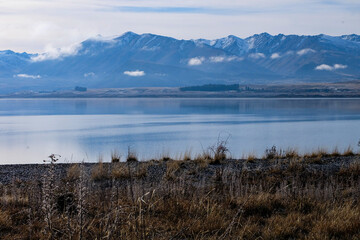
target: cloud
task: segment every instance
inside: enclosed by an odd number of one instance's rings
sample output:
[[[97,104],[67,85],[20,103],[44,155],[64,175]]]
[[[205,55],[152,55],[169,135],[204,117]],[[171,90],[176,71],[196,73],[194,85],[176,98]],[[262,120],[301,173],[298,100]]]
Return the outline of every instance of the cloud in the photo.
[[[276,59],[281,57],[280,56],[279,53],[273,53],[270,58],[272,59]]]
[[[208,62],[213,63],[231,62],[234,61],[242,61],[243,59],[242,57],[232,56],[212,56],[207,58],[203,57],[198,57],[192,58],[188,60],[188,65],[191,66],[196,66],[201,65]]]
[[[97,36],[93,36],[88,39],[90,40],[102,42],[112,43],[116,43],[116,41],[114,40],[117,36],[118,38],[118,35],[107,36],[103,36],[100,34],[95,35]]]
[[[249,57],[254,59],[258,59],[265,58],[265,55],[262,53],[251,53],[253,54],[249,54]]]
[[[313,53],[317,51],[314,50],[309,48],[305,48],[307,49],[304,49],[297,51],[297,54],[301,56],[309,53]]]
[[[209,58],[210,62],[215,63],[227,62],[236,61],[240,61],[244,59],[236,56],[228,56],[230,57],[224,56],[213,56]]]
[[[94,77],[96,74],[93,72],[88,72],[90,73],[85,73],[84,76],[85,78],[90,77]]]
[[[124,71],[123,75],[124,74],[132,77],[138,77],[145,76],[145,72],[144,71],[136,70],[134,71]]]
[[[24,51],[33,53],[42,51],[45,45],[50,43],[56,48],[87,39],[99,33],[105,36],[117,35],[127,31],[134,31],[138,33],[154,33],[179,38],[191,39],[202,38],[210,39],[219,38],[232,34],[243,38],[266,31],[272,34],[282,33],[287,34],[312,35],[323,33],[330,35],[339,35],[359,32],[358,25],[353,23],[359,22],[359,12],[360,2],[356,0],[317,1],[313,0],[276,0],[272,1],[264,0],[250,1],[216,0],[201,1],[191,0],[176,1],[154,0],[87,0],[69,1],[53,0],[49,1],[39,0],[22,0],[8,1],[0,1],[0,49],[11,49],[20,52]],[[327,4],[330,2],[336,2],[339,4]],[[204,29],[211,29],[211,31],[204,31]]]
[[[13,77],[24,78],[39,79],[42,77],[40,75],[36,75],[22,74],[16,74],[18,75],[14,75]]]
[[[171,7],[167,6],[160,6],[156,7],[152,6],[114,6],[104,7],[98,11],[112,12],[145,13],[157,13],[186,14],[196,14],[219,15],[234,15],[243,14],[243,15],[260,13],[269,12],[269,10],[256,8],[251,8],[235,7],[237,8],[230,7],[226,8],[226,7],[221,8],[217,5],[201,6],[197,7],[187,6],[175,6]],[[165,5],[168,5],[168,2],[166,2]]]
[[[225,57],[221,56],[213,56],[215,57],[210,57],[210,61],[216,63],[220,62],[224,62],[225,61]]]
[[[333,69],[333,67],[325,64],[322,64],[318,66],[314,69],[317,70],[323,70],[332,71]]]
[[[191,66],[201,65],[205,60],[205,58],[203,57],[194,57],[196,58],[192,58],[188,61],[188,65]]]
[[[330,71],[338,69],[343,69],[347,68],[347,65],[337,64],[335,64],[332,66],[326,64],[322,64],[318,66],[314,69],[317,70],[323,70]]]
[[[343,69],[347,68],[347,65],[338,64],[334,64],[334,69]]]
[[[60,48],[55,48],[50,45],[47,46],[45,50],[45,53],[39,54],[31,58],[32,61],[37,62],[48,60],[53,60],[65,57],[76,55],[81,48],[82,48],[82,44],[73,44],[71,45],[66,47]]]

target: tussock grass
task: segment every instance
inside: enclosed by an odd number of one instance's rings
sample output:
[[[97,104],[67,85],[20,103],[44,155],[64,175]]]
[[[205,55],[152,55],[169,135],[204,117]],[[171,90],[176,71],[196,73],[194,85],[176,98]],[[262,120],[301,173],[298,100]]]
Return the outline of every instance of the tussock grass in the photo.
[[[116,163],[120,162],[121,158],[121,154],[116,150],[113,150],[111,153],[111,161],[112,163]]]
[[[248,154],[246,158],[247,162],[252,163],[254,163],[257,158],[255,154],[251,153],[252,154]]]
[[[104,162],[103,164],[102,159],[99,160],[99,161],[92,169],[91,175],[93,180],[97,181],[97,180],[99,181],[104,179],[108,179],[109,178],[109,174],[107,166],[104,166]]]
[[[126,161],[129,162],[136,162],[138,161],[138,157],[136,152],[129,147],[128,150]]]

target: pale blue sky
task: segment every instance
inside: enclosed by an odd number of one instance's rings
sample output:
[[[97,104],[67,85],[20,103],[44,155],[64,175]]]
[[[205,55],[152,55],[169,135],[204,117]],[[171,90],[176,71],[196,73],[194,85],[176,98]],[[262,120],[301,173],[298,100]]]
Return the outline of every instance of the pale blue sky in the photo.
[[[115,36],[127,31],[133,31],[139,33],[154,33],[182,39],[201,38],[215,39],[232,34],[241,37],[246,37],[256,33],[267,32],[271,34],[279,34],[277,33],[311,35],[323,33],[330,35],[338,35],[354,33],[360,34],[360,0],[329,0],[325,1],[317,0],[255,0],[251,1],[235,0],[71,0],[0,0],[0,49],[11,49],[16,51],[39,52],[50,51],[54,48],[67,47],[98,34],[105,36]]]

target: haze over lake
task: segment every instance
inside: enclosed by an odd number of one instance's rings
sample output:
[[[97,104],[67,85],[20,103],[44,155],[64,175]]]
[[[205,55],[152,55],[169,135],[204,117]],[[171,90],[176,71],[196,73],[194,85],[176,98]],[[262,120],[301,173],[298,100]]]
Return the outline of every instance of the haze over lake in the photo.
[[[357,142],[360,137],[360,99],[178,99],[140,98],[136,99],[0,99],[0,164],[21,163],[39,163],[52,153],[60,154],[63,162],[97,161],[99,156],[103,156],[104,161],[110,161],[111,151],[116,150],[125,157],[128,147],[137,152],[140,159],[160,158],[164,153],[176,157],[189,150],[194,155],[201,152],[218,141],[228,139],[228,146],[233,157],[238,158],[245,154],[254,153],[261,157],[265,149],[275,145],[279,148],[293,147],[302,152],[310,151],[322,147],[331,150],[337,146],[340,151],[351,145],[357,151]]]

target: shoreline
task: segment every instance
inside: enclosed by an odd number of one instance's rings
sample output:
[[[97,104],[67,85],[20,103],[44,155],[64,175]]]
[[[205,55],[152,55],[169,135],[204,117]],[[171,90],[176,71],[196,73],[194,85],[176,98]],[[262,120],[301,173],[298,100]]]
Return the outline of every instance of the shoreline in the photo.
[[[55,172],[60,178],[65,177],[71,167],[76,166],[83,166],[85,171],[89,174],[100,165],[104,167],[111,172],[112,168],[117,167],[125,168],[130,165],[136,168],[148,167],[162,168],[159,174],[163,177],[167,164],[171,163],[175,165],[179,165],[179,170],[182,171],[191,168],[198,168],[200,165],[202,169],[210,168],[212,172],[218,169],[228,168],[232,171],[241,171],[245,169],[252,171],[267,171],[271,168],[281,166],[284,172],[294,164],[298,164],[304,167],[310,171],[319,171],[331,175],[355,162],[360,164],[360,153],[354,153],[349,155],[337,154],[312,153],[302,156],[297,155],[280,157],[257,158],[251,155],[247,158],[237,159],[221,159],[221,161],[214,160],[214,158],[183,159],[177,160],[166,157],[159,159],[153,159],[144,161],[140,161],[102,162],[83,162],[65,163],[59,162],[55,163],[9,164],[0,165],[0,184],[9,184],[14,181],[39,181],[50,165],[53,165]],[[149,174],[146,181],[152,182],[154,178],[159,178],[153,174]],[[113,177],[110,173],[105,179],[110,179]]]

